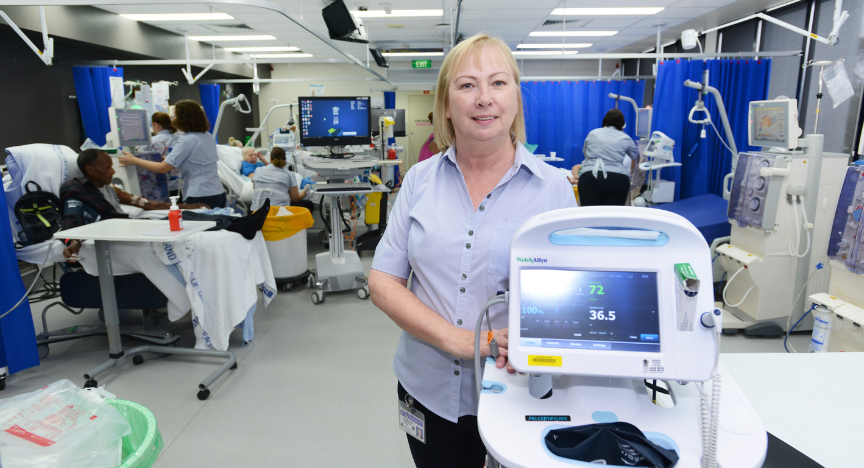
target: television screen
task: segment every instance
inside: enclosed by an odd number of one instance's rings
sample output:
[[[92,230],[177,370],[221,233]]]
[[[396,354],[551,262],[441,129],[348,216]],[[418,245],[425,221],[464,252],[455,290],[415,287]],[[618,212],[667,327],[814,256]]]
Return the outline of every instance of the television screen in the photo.
[[[300,138],[302,146],[328,146],[367,145],[371,142],[370,127],[370,96],[361,97],[302,97],[298,98],[300,109]]]

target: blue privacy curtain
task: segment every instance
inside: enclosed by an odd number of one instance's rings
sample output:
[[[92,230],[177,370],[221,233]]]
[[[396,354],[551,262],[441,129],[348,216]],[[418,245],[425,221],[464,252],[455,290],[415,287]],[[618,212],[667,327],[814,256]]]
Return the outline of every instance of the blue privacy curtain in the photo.
[[[663,170],[663,178],[676,181],[676,200],[711,193],[722,197],[722,179],[731,169],[732,154],[723,146],[711,125],[706,126],[706,139],[700,138],[702,126],[689,123],[688,115],[697,98],[697,91],[683,86],[685,79],[701,82],[704,70],[709,70],[709,85],[718,89],[724,102],[737,148],[739,152],[759,150],[747,145],[748,102],[767,99],[771,68],[771,60],[736,60],[687,61],[679,60],[662,62],[658,65],[653,114],[652,131],[660,131],[676,141],[674,151],[675,161],[683,163],[681,167]],[[728,144],[714,97],[710,94],[703,97],[712,119],[724,142]],[[704,113],[700,112],[693,116],[698,120],[704,119]]]
[[[39,365],[39,359],[37,350],[34,325],[29,301],[25,299],[19,306],[0,320],[0,367],[8,367],[10,374]],[[0,314],[4,313],[11,308],[24,296],[26,291],[20,272],[8,220],[5,226],[0,227],[0,292]],[[1,205],[6,206],[6,192],[0,189],[0,194],[4,199]]]
[[[568,169],[584,160],[582,150],[585,139],[590,131],[601,127],[603,118],[608,111],[615,107],[615,100],[608,97],[609,92],[632,98],[639,104],[643,103],[645,81],[578,81],[576,82],[522,82],[522,88],[527,137],[527,143],[539,145],[535,153],[548,155],[553,151],[565,161],[549,164]],[[626,125],[624,132],[635,138],[635,113],[629,103],[620,100],[619,108],[624,114]]]
[[[210,132],[212,133],[218,114],[220,103],[220,90],[221,86],[218,84],[199,84],[199,91],[201,99],[201,103],[210,125]],[[217,135],[214,136],[218,141]]]
[[[73,75],[77,99],[86,135],[93,141],[102,147],[106,142],[105,135],[111,130],[108,116],[108,109],[111,105],[111,98],[109,77],[116,76],[123,78],[123,69],[110,67],[73,67]]]

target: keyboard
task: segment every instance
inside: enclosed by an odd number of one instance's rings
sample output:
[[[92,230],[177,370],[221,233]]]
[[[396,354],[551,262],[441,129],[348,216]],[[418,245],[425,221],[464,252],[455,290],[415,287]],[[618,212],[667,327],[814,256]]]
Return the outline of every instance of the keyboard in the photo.
[[[344,192],[355,191],[362,192],[371,191],[373,187],[372,183],[356,182],[352,182],[348,183],[336,183],[314,184],[313,187],[315,192]]]

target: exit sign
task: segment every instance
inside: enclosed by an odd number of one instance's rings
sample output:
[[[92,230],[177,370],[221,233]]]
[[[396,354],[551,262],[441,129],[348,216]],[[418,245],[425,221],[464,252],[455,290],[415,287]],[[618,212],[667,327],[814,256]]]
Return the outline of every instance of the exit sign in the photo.
[[[412,68],[431,68],[431,60],[413,60],[412,63]]]

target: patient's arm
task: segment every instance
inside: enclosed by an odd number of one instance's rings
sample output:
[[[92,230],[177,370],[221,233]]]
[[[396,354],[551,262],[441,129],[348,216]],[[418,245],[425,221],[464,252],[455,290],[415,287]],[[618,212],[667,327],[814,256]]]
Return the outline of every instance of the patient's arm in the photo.
[[[170,209],[170,204],[165,202],[160,202],[150,201],[130,194],[117,188],[112,185],[116,193],[121,204],[132,206],[136,206],[148,211],[153,210],[165,210]],[[210,209],[208,205],[200,203],[196,203],[194,204],[178,204],[178,207],[182,209],[196,209],[201,208]]]

